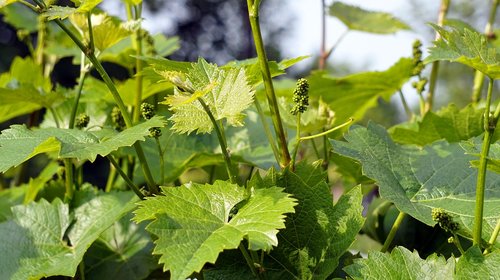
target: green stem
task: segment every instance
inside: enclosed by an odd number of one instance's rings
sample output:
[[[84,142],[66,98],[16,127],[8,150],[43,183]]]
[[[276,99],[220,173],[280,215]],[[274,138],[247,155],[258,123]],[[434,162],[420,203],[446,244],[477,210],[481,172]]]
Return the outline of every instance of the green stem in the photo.
[[[114,167],[118,173],[124,180],[128,186],[132,189],[137,196],[142,199],[144,198],[144,194],[140,191],[139,187],[136,186],[132,181],[121,168],[117,161],[110,155],[107,156],[107,157],[110,162]]]
[[[497,223],[493,232],[489,240],[489,246],[492,246],[496,241],[498,237],[500,230],[500,219],[498,219]],[[488,253],[490,248],[487,248],[484,252],[484,254],[486,254]]]
[[[91,12],[88,12],[87,15],[87,21],[89,33],[89,43],[88,48],[91,53],[93,53],[95,52],[95,48],[93,32],[91,18]]]
[[[413,117],[413,113],[409,107],[405,98],[402,91],[400,90],[399,89],[399,94],[405,111],[408,116],[409,119],[412,119]]]
[[[318,134],[302,137],[301,136],[299,140],[301,141],[313,139],[319,137],[328,135],[328,134],[333,132],[346,126],[347,126],[353,122],[354,120],[355,119],[351,118],[349,120],[342,124]]]
[[[463,256],[465,253],[465,252],[460,242],[460,240],[457,234],[453,233],[452,232],[453,236],[453,242]]]
[[[155,138],[155,143],[156,141],[159,156],[160,166],[160,180],[159,184],[162,185],[164,185],[164,165],[164,150],[162,150],[161,144],[158,138]]]
[[[486,177],[488,157],[490,147],[493,133],[494,133],[494,126],[492,129],[490,126],[491,122],[490,117],[490,110],[493,86],[494,80],[490,78],[489,80],[488,91],[484,116],[484,125],[485,133],[482,145],[476,188],[476,198],[474,219],[473,236],[473,245],[481,245],[482,233],[483,211],[484,205],[484,197]],[[496,125],[496,120],[494,119]]]
[[[54,109],[51,107],[48,108],[52,115],[53,115],[54,121],[56,125],[57,128],[60,128],[60,124],[56,113]]]
[[[105,192],[110,192],[113,188],[115,181],[117,173],[116,169],[111,163],[110,168],[110,170],[108,176],[108,177],[105,188]]]
[[[258,113],[267,138],[277,162],[279,162],[279,151],[276,145],[276,143],[268,124],[265,118],[265,115],[263,111],[259,101],[255,97],[254,103],[256,107]]]
[[[481,92],[483,87],[485,75],[481,72],[476,70],[475,74],[473,87],[472,102],[475,103],[479,102],[481,98]],[[487,23],[485,27],[485,33],[487,36],[493,32],[493,25],[495,21],[498,6],[500,1],[498,0],[493,0],[491,9],[490,10],[489,18]]]
[[[439,65],[439,60],[432,63],[431,75],[430,75],[428,95],[427,98],[427,102],[425,103],[425,107],[424,111],[427,112],[432,110],[433,106],[438,75]],[[450,0],[442,0],[441,3],[437,23],[438,26],[443,26],[444,21],[449,9]],[[440,33],[436,32],[436,40],[439,39],[439,34]]]
[[[382,253],[386,253],[389,248],[393,240],[394,239],[399,228],[406,215],[404,212],[400,212],[395,221],[385,241],[381,250]]]
[[[139,122],[140,118],[140,107],[142,102],[143,88],[143,77],[140,73],[143,68],[143,63],[141,59],[138,58],[142,56],[143,51],[142,46],[142,31],[139,25],[139,27],[135,29],[132,36],[133,48],[134,48],[136,57],[135,62],[135,66],[136,92],[134,102],[134,107],[132,119],[134,123]],[[142,8],[142,2],[134,6],[135,13],[132,13],[132,4],[127,4],[127,15],[129,19],[139,20],[141,18]]]
[[[4,173],[0,173],[0,191],[5,189],[9,188],[9,186],[6,181],[3,174]]]
[[[75,100],[75,102],[72,109],[69,121],[69,128],[72,129],[74,128],[75,120],[79,102],[83,88],[84,82],[86,78],[88,73],[85,69],[85,57],[83,53],[82,53],[80,69],[80,75],[78,84],[77,93]]]
[[[244,257],[247,263],[247,264],[251,270],[253,275],[261,279],[261,275],[260,274],[255,267],[254,263],[246,248],[244,247],[242,243],[241,242],[238,248]]]
[[[300,144],[300,138],[301,130],[300,132],[301,120],[301,112],[297,113],[296,128],[296,143],[295,147],[293,151],[291,163],[292,170],[293,170],[296,162],[296,158]]]
[[[291,159],[287,144],[287,140],[280,115],[279,109],[269,68],[268,62],[262,38],[259,21],[259,5],[260,1],[247,0],[247,5],[252,33],[260,66],[266,92],[266,96],[268,101],[274,128],[275,129],[275,133],[278,139],[281,152],[280,163],[281,167],[285,167],[290,163]]]
[[[221,149],[226,165],[226,169],[231,183],[236,183],[236,174],[234,174],[232,167],[231,158],[229,154],[225,139],[223,135],[222,129],[218,124],[210,109],[207,104],[206,104],[202,98],[197,98],[197,100],[198,100],[209,117],[213,125],[216,132]]]
[[[65,172],[65,200],[68,201],[72,200],[75,190],[73,180],[74,180],[73,165],[71,161],[71,159],[64,159],[63,162],[64,162]]]

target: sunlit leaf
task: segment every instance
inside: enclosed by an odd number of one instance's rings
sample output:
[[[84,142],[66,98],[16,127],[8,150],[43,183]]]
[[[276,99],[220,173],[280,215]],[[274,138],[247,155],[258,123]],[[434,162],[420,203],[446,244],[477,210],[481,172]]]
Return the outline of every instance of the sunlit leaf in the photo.
[[[337,1],[330,6],[329,11],[330,15],[335,17],[342,21],[349,29],[372,33],[385,34],[390,34],[402,30],[408,30],[411,28],[401,21],[388,14],[389,13],[368,11],[355,6],[348,5]]]
[[[246,238],[250,250],[269,250],[278,244],[276,235],[279,229],[284,228],[285,213],[291,213],[296,203],[288,194],[282,192],[282,188],[272,187],[252,190],[249,196],[244,188],[222,181],[217,181],[212,185],[189,184],[176,188],[161,188],[164,196],[150,197],[139,203],[139,207],[135,212],[135,221],[154,220],[145,228],[157,237],[156,244],[153,254],[159,254],[165,270],[170,270],[171,279],[183,280],[193,272],[200,271],[206,262],[214,263],[221,251],[237,248],[242,240]],[[235,213],[231,213],[234,207],[240,202],[245,202]]]

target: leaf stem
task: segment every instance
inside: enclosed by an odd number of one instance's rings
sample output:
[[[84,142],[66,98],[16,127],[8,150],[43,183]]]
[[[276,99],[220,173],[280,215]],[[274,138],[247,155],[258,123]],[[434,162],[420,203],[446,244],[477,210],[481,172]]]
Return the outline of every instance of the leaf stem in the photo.
[[[126,183],[134,192],[140,199],[144,199],[144,195],[140,190],[132,181],[121,168],[117,161],[110,155],[107,156],[107,157],[110,162],[118,173],[124,180]]]
[[[105,192],[110,192],[113,188],[115,181],[117,173],[116,168],[111,163],[109,172],[108,177],[105,188]]]
[[[57,128],[60,128],[60,124],[56,113],[54,109],[51,107],[48,108],[52,115],[53,115],[54,121],[56,125]]]
[[[409,119],[412,119],[414,117],[413,113],[409,107],[401,89],[400,88],[399,93],[400,97],[402,102],[402,104],[407,115]]]
[[[254,102],[255,106],[259,115],[265,133],[274,155],[277,162],[279,162],[279,151],[276,145],[276,143],[268,124],[265,118],[265,115],[263,111],[259,101],[255,97]]]
[[[213,125],[216,132],[221,149],[226,166],[226,170],[228,174],[231,183],[236,183],[236,174],[234,174],[232,167],[231,158],[229,154],[225,139],[223,135],[222,129],[218,124],[209,107],[208,106],[201,97],[198,97],[197,99],[209,117]]]
[[[73,181],[74,180],[73,165],[71,161],[71,159],[64,159],[63,162],[64,162],[65,172],[65,199],[66,201],[70,201],[72,200],[74,195],[75,189]]]
[[[291,159],[287,144],[287,140],[280,115],[279,109],[269,68],[268,62],[262,38],[259,21],[259,5],[260,1],[247,0],[247,5],[252,33],[260,66],[266,92],[266,96],[268,101],[276,136],[280,147],[281,153],[280,161],[279,162],[281,167],[285,167],[290,163]]]
[[[80,75],[78,83],[77,94],[75,98],[75,102],[72,109],[69,121],[69,128],[72,129],[74,128],[75,120],[79,102],[83,88],[84,82],[86,78],[88,73],[85,69],[85,56],[83,52],[82,51],[81,60],[80,71]]]
[[[140,119],[140,107],[142,102],[143,84],[143,77],[140,73],[143,68],[143,61],[138,57],[141,57],[143,52],[142,45],[142,32],[140,24],[134,31],[132,37],[133,47],[135,50],[135,68],[136,92],[134,102],[134,107],[132,119],[133,123],[137,123]],[[135,12],[132,16],[132,5],[127,3],[127,13],[129,20],[133,19],[137,21],[140,20],[142,11],[142,2],[133,7]]]
[[[161,144],[158,137],[157,139],[155,136],[155,143],[156,141],[159,156],[160,166],[160,179],[159,183],[160,185],[164,185],[164,165],[165,167],[164,160],[164,150],[162,150]]]
[[[490,77],[488,87],[488,91],[484,116],[484,125],[485,133],[482,145],[476,188],[476,198],[474,218],[473,237],[473,245],[480,245],[482,237],[483,207],[484,209],[484,197],[486,178],[488,156],[492,138],[495,127],[490,127],[491,124],[496,125],[496,119],[490,117],[490,109],[494,80]]]
[[[404,212],[400,212],[395,221],[385,241],[381,250],[382,253],[386,253],[389,248],[393,240],[394,239],[399,228],[406,215]]]
[[[320,133],[313,135],[301,137],[300,138],[299,140],[301,141],[313,139],[318,137],[325,136],[335,131],[351,124],[354,120],[355,119],[351,118],[349,120],[342,124],[330,129]]]
[[[253,275],[261,279],[261,277],[256,268],[255,267],[254,263],[247,250],[243,245],[244,244],[240,243],[239,247],[238,247],[240,251],[245,259],[247,263],[247,264],[251,270]]]
[[[436,86],[437,82],[439,66],[439,61],[433,61],[432,65],[429,83],[429,87],[427,99],[425,106],[424,112],[431,111],[433,106]],[[437,23],[438,26],[443,26],[444,21],[449,9],[450,0],[442,0],[439,11]],[[437,40],[441,37],[437,31],[435,39]]]
[[[491,246],[495,243],[495,242],[498,237],[500,230],[500,219],[498,219],[497,223],[493,232],[488,242],[490,247]],[[490,248],[489,247],[485,249],[484,254],[486,254],[488,253]]]
[[[301,124],[301,113],[299,112],[297,113],[296,122],[296,144],[294,148],[292,156],[291,165],[292,170],[294,170],[294,167],[296,162],[296,158],[300,144],[301,141],[300,136],[301,132],[300,128]]]
[[[483,87],[485,75],[480,71],[476,70],[475,72],[474,81],[473,87],[472,102],[476,104],[481,98],[481,92]],[[497,8],[499,4],[500,0],[493,0],[492,3],[492,7],[491,7],[488,21],[485,27],[485,31],[484,31],[486,35],[487,36],[493,32],[493,26],[496,16]]]

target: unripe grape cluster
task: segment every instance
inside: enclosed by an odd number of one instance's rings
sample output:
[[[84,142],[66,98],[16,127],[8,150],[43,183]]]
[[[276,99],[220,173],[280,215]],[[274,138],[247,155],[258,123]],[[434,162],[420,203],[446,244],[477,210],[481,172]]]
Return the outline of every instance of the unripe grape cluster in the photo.
[[[297,81],[296,87],[293,93],[293,102],[295,103],[294,107],[290,111],[293,115],[297,115],[298,113],[302,113],[306,111],[309,104],[309,95],[308,97],[309,89],[309,84],[307,80],[302,78]]]

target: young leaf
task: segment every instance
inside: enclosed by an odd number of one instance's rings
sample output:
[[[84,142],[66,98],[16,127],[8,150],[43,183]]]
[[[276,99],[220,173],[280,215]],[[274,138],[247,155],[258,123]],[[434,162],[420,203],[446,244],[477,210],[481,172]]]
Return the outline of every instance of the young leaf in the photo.
[[[350,30],[354,30],[373,33],[384,34],[390,34],[402,30],[408,30],[411,28],[401,21],[395,18],[388,13],[367,11],[358,7],[349,5],[339,2],[334,2],[330,7],[329,11],[330,15],[335,17],[342,21]]]
[[[75,158],[79,160],[87,160],[94,161],[97,155],[105,156],[121,147],[130,146],[139,141],[143,141],[145,137],[149,135],[149,128],[154,127],[160,127],[164,126],[164,122],[163,117],[156,116],[151,119],[143,123],[134,126],[119,133],[110,130],[92,131],[84,131],[73,129],[47,128],[35,130],[31,130],[23,125],[14,125],[0,133],[0,172],[4,172],[11,167],[16,166],[38,154],[44,153],[57,152],[59,158]]]
[[[279,246],[271,252],[271,258],[269,262],[274,263],[273,270],[286,271],[286,276],[282,279],[324,279],[332,273],[338,264],[339,259],[351,245],[364,222],[362,215],[362,196],[360,187],[356,187],[341,197],[334,206],[330,188],[325,179],[326,174],[321,167],[321,162],[317,162],[312,165],[304,163],[299,163],[294,172],[287,169],[281,175],[271,170],[260,185],[275,184],[283,188],[297,198],[299,203],[296,207],[296,211],[287,219],[286,228],[278,234]]]
[[[452,27],[450,31],[442,27],[436,25],[432,25],[435,30],[441,35],[441,38],[434,42],[434,47],[430,48],[430,55],[423,62],[428,63],[440,60],[447,60],[453,62],[458,62],[473,68],[483,73],[492,79],[500,79],[500,54],[497,53],[497,49],[489,45],[487,38],[483,35],[473,30],[467,28],[459,29]]]
[[[471,161],[471,166],[475,168],[479,168],[480,163],[479,162],[479,158],[481,151],[482,143],[482,139],[478,137],[476,138],[461,142],[461,146],[467,153],[476,157],[476,159]],[[488,156],[487,166],[488,170],[495,172],[500,174],[500,143],[497,142],[490,145],[490,148]]]
[[[354,260],[354,264],[348,266],[343,269],[354,279],[366,279],[367,275],[374,279],[385,279],[389,280],[404,279],[435,279],[450,280],[454,279],[454,268],[455,264],[452,258],[447,260],[434,254],[424,260],[420,258],[417,252],[411,252],[407,249],[403,247],[395,247],[390,254],[388,253],[383,253],[376,251],[369,252],[367,259],[360,258]]]
[[[165,71],[161,73],[165,79],[178,87],[173,96],[169,96],[162,104],[168,104],[175,114],[170,118],[174,123],[172,129],[180,133],[189,133],[193,131],[197,131],[197,133],[207,133],[212,131],[213,125],[201,104],[197,99],[199,97],[203,99],[214,116],[215,120],[220,120],[225,119],[229,125],[237,126],[241,126],[245,114],[241,113],[253,103],[254,90],[248,85],[244,69],[234,69],[224,70],[219,68],[214,64],[210,64],[200,57],[197,63],[192,63],[191,67],[186,74],[179,72]]]
[[[345,137],[348,142],[331,140],[335,152],[354,159],[361,163],[365,175],[375,180],[379,186],[381,196],[395,204],[398,209],[431,226],[435,224],[431,216],[431,208],[442,208],[457,217],[457,222],[474,216],[475,190],[477,170],[469,168],[469,163],[474,157],[464,153],[458,143],[449,143],[441,141],[420,148],[411,145],[405,146],[394,143],[383,127],[370,123],[368,127],[354,126]],[[500,175],[489,172],[486,177],[484,215],[485,219],[500,219],[500,206],[495,199],[499,196]],[[462,234],[469,235],[468,228],[463,228]]]
[[[19,1],[20,0],[0,0],[0,8],[2,8],[6,6]]]
[[[483,124],[484,114],[484,110],[479,110],[470,105],[460,110],[453,104],[441,110],[436,113],[428,111],[420,123],[419,121],[417,130],[405,128],[403,124],[391,128],[391,136],[395,142],[403,144],[416,144],[422,146],[429,144],[438,140],[444,139],[449,142],[457,142],[481,135],[484,131]]]
[[[74,211],[70,211],[69,206],[58,199],[49,204],[46,200],[35,203],[13,207],[13,219],[0,224],[0,251],[9,256],[8,258],[0,258],[0,279],[38,279],[44,277],[59,275],[73,277],[88,247],[97,239],[101,232],[111,225],[124,214],[132,209],[137,199],[131,192],[114,193],[97,195],[85,191],[77,193],[74,202]]]
[[[413,67],[412,60],[407,58],[402,58],[388,70],[381,72],[369,72],[354,74],[345,77],[339,78],[328,76],[323,72],[316,72],[308,77],[310,85],[310,96],[321,97],[335,112],[336,124],[342,123],[351,117],[357,120],[362,119],[367,110],[377,105],[377,100],[380,98],[387,100],[405,84],[409,80],[412,75]]]
[[[282,192],[281,188],[272,187],[263,189],[255,189],[249,197],[244,188],[222,181],[217,181],[212,185],[189,184],[176,188],[161,188],[165,196],[150,197],[139,203],[139,207],[135,212],[135,221],[154,220],[145,228],[150,232],[158,237],[153,254],[160,254],[160,263],[164,263],[164,270],[170,270],[171,279],[177,280],[184,279],[196,271],[200,271],[206,262],[214,263],[222,250],[236,249],[243,239],[247,239],[251,250],[269,250],[278,243],[276,235],[279,229],[284,228],[285,213],[292,213],[296,202],[287,194]],[[235,214],[231,214],[231,210],[239,203],[245,201],[245,203]]]

